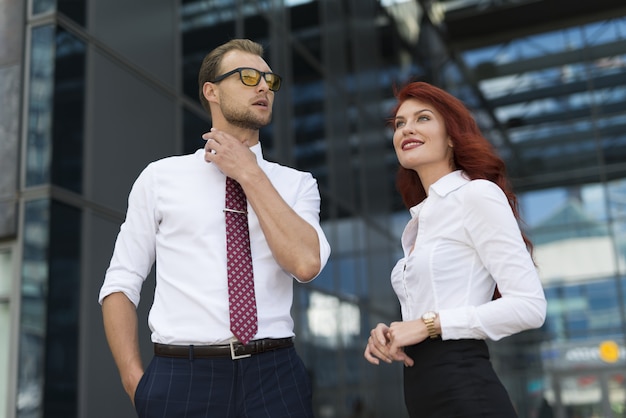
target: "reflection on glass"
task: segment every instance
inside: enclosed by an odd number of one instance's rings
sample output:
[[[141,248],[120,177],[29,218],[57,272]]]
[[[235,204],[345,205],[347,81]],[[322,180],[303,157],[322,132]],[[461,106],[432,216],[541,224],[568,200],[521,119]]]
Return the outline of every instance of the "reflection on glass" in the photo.
[[[609,399],[614,418],[622,418],[626,417],[626,379],[625,381],[626,372],[619,373],[616,373],[611,375],[608,383]]]
[[[51,182],[78,193],[82,192],[82,169],[84,110],[85,56],[85,44],[61,28],[55,33],[54,26],[43,26],[32,30],[32,49],[30,75],[30,86],[26,159],[26,186],[36,186]]]
[[[545,327],[551,337],[563,344],[569,340],[578,340],[592,338],[596,336],[610,337],[615,335],[619,335],[622,331],[620,308],[621,304],[616,283],[613,278],[600,281],[595,280],[585,283],[578,283],[570,285],[553,285],[546,288],[546,295],[548,299],[548,314]]]
[[[0,405],[8,405],[8,382],[10,373],[8,373],[9,367],[9,357],[11,330],[10,306],[8,302],[4,302],[0,298],[0,368],[3,372],[0,375]],[[4,411],[0,411],[0,416],[5,416],[2,415]]]
[[[335,296],[313,291],[310,292],[309,305],[307,314],[310,332],[315,338],[316,343],[323,346],[332,348],[342,345],[347,346],[354,342],[355,339],[359,337],[360,329],[360,311],[358,305],[348,302],[343,301]]]
[[[12,288],[13,274],[13,269],[11,251],[8,249],[0,249],[0,370],[9,371],[9,351],[11,343],[11,324],[10,293]],[[10,374],[9,372],[0,373],[0,405],[8,405],[8,382]],[[0,410],[0,417],[4,413]]]
[[[79,209],[47,200],[28,201],[25,207],[21,300],[20,353],[18,376],[17,417],[24,418],[48,416],[55,417],[76,417],[77,404],[78,336],[78,316],[80,300],[80,232],[81,218]],[[49,242],[56,242],[50,247]]]
[[[32,2],[33,14],[37,14],[49,12],[54,11],[54,10],[56,6],[56,0],[33,0]]]
[[[626,268],[626,258],[616,250],[615,243],[607,222],[608,216],[604,188],[600,183],[575,187],[554,189],[543,191],[529,192],[519,196],[525,222],[531,227],[530,234],[535,247],[534,254],[544,284],[581,282],[615,276],[616,272]]]
[[[599,376],[591,374],[586,375],[580,375],[568,377],[561,380],[561,399],[568,412],[567,416],[603,416],[602,412],[602,393]]]
[[[624,104],[626,89],[621,81],[626,73],[626,56],[624,50],[626,19],[616,14],[615,18],[519,37],[505,43],[494,44],[462,52],[463,59],[478,82],[478,86],[500,123],[506,127],[507,140],[501,153],[506,157],[510,173],[517,177],[528,177],[533,187],[541,187],[542,182],[557,183],[598,181],[602,176],[601,164],[613,165],[617,169],[612,176],[623,177],[623,150],[626,143]]]
[[[613,231],[616,241],[616,246],[620,256],[626,258],[626,180],[622,179],[609,183],[608,188],[608,196],[610,215],[613,220],[612,225]],[[626,268],[620,268],[620,275],[626,273]]]
[[[0,178],[0,205],[8,199],[13,200],[16,193],[19,165],[18,151],[19,147],[19,130],[21,91],[21,65],[6,66],[11,58],[1,51],[12,48],[0,47],[0,62],[5,63],[0,66],[0,110],[0,167],[2,167],[2,174]],[[0,23],[0,45],[6,45],[12,43],[9,37],[5,36],[6,31],[13,31],[10,33],[22,32],[16,27],[4,27]],[[12,231],[8,231],[3,223],[4,219],[2,207],[0,209],[0,237],[10,235]],[[3,1],[0,1],[0,8],[2,8]]]
[[[51,24],[32,29],[32,36],[29,83],[30,87],[28,103],[27,128],[26,171],[26,186],[32,186],[41,185],[49,182],[49,171],[51,156],[52,112],[54,65],[54,28]]]
[[[20,356],[18,369],[17,412],[18,418],[38,417],[43,415],[43,398],[44,364],[46,318],[48,287],[48,267],[47,256],[49,245],[49,212],[50,202],[46,200],[38,200],[25,203],[23,253],[20,328],[19,334]]]

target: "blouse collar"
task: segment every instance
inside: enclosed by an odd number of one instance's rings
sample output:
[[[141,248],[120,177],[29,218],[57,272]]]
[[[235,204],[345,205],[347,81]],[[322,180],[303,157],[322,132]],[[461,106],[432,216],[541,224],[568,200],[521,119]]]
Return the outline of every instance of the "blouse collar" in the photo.
[[[458,189],[470,181],[466,174],[461,170],[456,170],[442,177],[430,186],[429,195],[435,192],[439,197],[444,197],[450,193]],[[427,198],[423,200],[423,201],[409,209],[410,214],[412,218],[416,218],[425,202],[426,202]]]

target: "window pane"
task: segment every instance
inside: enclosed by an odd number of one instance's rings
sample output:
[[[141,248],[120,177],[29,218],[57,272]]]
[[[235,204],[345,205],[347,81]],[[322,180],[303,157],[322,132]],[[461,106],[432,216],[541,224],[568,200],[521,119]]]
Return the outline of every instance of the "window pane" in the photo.
[[[0,405],[8,405],[8,380],[10,375],[9,371],[9,353],[11,342],[10,338],[11,334],[10,299],[10,294],[12,286],[13,274],[13,268],[11,256],[11,251],[8,249],[0,249],[0,369],[6,372],[0,373]],[[0,408],[0,418],[4,418],[7,408]]]
[[[6,249],[0,249],[0,302],[4,298],[8,298],[12,287],[12,273],[11,254],[10,250]]]
[[[58,4],[57,9],[66,16],[70,18],[77,23],[85,27],[86,5],[86,0],[58,0]]]
[[[52,11],[55,9],[56,5],[56,1],[54,0],[33,0],[33,14],[38,14]]]
[[[7,198],[12,199],[16,193],[18,169],[18,148],[19,126],[20,95],[21,86],[20,82],[21,76],[21,67],[17,66],[0,68],[0,110],[0,131],[2,134],[2,139],[0,142],[0,167],[2,167],[2,174],[0,177],[0,206],[3,200]],[[0,237],[14,231],[6,231],[2,224],[2,220],[0,218]],[[2,42],[2,38],[0,33],[0,42]],[[0,214],[4,212],[0,208]]]
[[[45,402],[45,416],[62,418],[69,417],[77,417],[78,358],[78,324],[80,301],[80,273],[81,213],[79,209],[53,201],[51,207],[50,236],[55,245],[49,248],[48,312],[46,327],[45,372],[44,396]]]
[[[49,183],[49,171],[51,155],[52,98],[53,91],[54,61],[54,29],[52,25],[34,28],[32,32],[30,79],[30,87],[27,122],[28,128],[26,158],[26,186],[34,186]]]
[[[78,193],[82,192],[83,152],[83,142],[85,79],[85,59],[86,49],[84,43],[63,29],[58,28],[55,38],[56,47],[54,85],[53,145],[52,150],[51,175],[52,183]]]
[[[42,416],[44,368],[45,331],[47,306],[48,268],[47,257],[49,238],[49,200],[37,200],[26,203],[24,219],[23,253],[21,297],[20,350],[18,373],[17,417],[21,418],[36,417]]]
[[[8,380],[10,373],[8,373],[9,367],[9,353],[11,332],[10,327],[11,322],[10,315],[10,306],[8,302],[3,302],[0,298],[0,370],[4,370],[0,375],[0,405],[8,405]],[[2,408],[0,411],[0,418],[4,418],[7,408]],[[3,260],[0,260],[0,264],[2,264]]]

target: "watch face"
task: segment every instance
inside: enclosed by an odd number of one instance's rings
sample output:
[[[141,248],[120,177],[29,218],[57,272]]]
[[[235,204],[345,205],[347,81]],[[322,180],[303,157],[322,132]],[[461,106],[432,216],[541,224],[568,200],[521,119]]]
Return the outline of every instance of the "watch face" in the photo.
[[[422,317],[423,320],[433,319],[436,318],[436,314],[433,312],[426,312]]]

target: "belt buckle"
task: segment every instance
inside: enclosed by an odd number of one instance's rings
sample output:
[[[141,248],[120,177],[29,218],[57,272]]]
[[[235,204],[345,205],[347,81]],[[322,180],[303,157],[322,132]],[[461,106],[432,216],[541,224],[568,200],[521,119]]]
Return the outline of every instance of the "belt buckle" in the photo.
[[[251,357],[251,354],[248,354],[236,355],[234,345],[235,341],[230,341],[229,343],[231,355],[231,359],[234,360],[236,360],[244,358]]]

